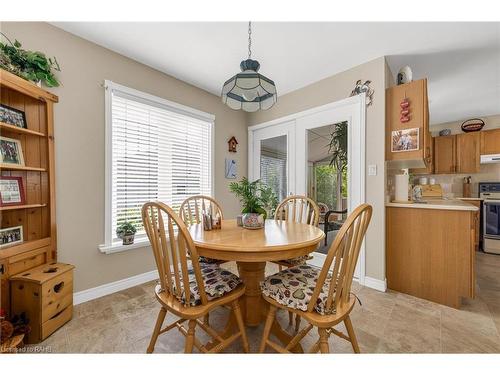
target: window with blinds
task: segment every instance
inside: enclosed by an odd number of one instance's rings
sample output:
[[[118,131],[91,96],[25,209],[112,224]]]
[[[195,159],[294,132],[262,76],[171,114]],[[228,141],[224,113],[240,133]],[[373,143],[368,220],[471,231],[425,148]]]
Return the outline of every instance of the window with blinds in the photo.
[[[108,238],[113,242],[118,241],[115,228],[126,220],[136,225],[137,229],[136,237],[145,236],[141,215],[141,206],[148,201],[162,201],[177,211],[183,200],[192,195],[212,195],[212,132],[213,120],[200,118],[199,114],[191,115],[183,110],[164,104],[162,99],[155,101],[146,93],[143,98],[134,90],[134,95],[114,88],[111,93],[111,154],[110,212],[108,216],[110,220]]]

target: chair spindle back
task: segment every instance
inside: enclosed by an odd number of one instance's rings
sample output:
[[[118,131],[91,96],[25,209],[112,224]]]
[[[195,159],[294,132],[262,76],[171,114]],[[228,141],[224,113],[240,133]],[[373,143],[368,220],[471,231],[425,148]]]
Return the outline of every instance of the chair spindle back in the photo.
[[[362,243],[372,216],[372,206],[366,204],[362,204],[353,211],[346,220],[337,234],[333,243],[330,248],[319,276],[312,296],[308,306],[308,311],[313,311],[322,288],[325,282],[329,282],[329,286],[328,295],[326,303],[326,311],[333,311],[338,308],[349,302],[349,297],[354,273]],[[332,279],[326,281],[330,275]]]
[[[203,211],[207,212],[211,212],[214,217],[218,214],[223,220],[223,213],[221,208],[218,202],[214,199],[210,197],[201,195],[197,195],[188,198],[182,203],[179,211],[181,219],[183,220],[186,225],[197,224],[202,223],[202,217]]]
[[[185,306],[189,306],[192,297],[189,285],[189,270],[191,264],[199,291],[202,303],[207,304],[207,298],[201,273],[197,251],[191,236],[186,226],[179,216],[168,206],[160,202],[148,202],[142,206],[142,218],[145,229],[151,244],[159,274],[159,278],[162,290],[171,295],[184,302]]]
[[[279,204],[275,212],[275,220],[280,220],[292,222],[308,224],[318,226],[320,210],[317,204],[311,199],[305,196],[295,195],[286,198]]]

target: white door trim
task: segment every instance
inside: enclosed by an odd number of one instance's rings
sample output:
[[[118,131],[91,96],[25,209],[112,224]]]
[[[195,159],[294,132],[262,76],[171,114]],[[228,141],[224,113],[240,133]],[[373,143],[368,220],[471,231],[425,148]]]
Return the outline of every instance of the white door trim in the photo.
[[[315,118],[321,121],[330,116],[335,116],[335,112],[340,113],[340,121],[349,120],[350,127],[349,138],[349,153],[348,157],[349,163],[355,163],[360,174],[350,176],[349,181],[355,184],[349,186],[350,190],[356,188],[355,199],[348,199],[349,211],[351,204],[355,206],[365,202],[366,196],[365,180],[366,166],[366,99],[364,93],[356,96],[330,103],[276,119],[248,127],[249,151],[248,164],[249,176],[253,178],[253,153],[254,131],[287,123],[295,123],[295,142],[304,137],[298,133],[318,126],[312,126],[310,119]],[[360,253],[358,281],[361,285],[365,285],[366,270],[365,243],[363,242]],[[305,194],[307,187],[305,181],[306,171],[297,170],[296,179],[302,181],[295,183],[295,194]],[[302,165],[306,150],[303,144],[298,147],[294,147],[295,151],[292,155],[296,155],[296,165]],[[318,253],[314,253],[315,258],[311,262],[320,264],[325,257]]]

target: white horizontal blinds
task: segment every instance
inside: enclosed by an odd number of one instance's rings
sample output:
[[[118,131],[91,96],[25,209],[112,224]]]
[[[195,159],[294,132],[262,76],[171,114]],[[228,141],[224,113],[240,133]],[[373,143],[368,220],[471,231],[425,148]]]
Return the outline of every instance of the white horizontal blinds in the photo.
[[[140,209],[146,201],[162,201],[177,211],[183,200],[192,195],[202,194],[211,195],[212,123],[175,111],[164,106],[117,91],[113,91],[112,104],[112,238],[116,240],[116,228],[122,221],[126,220],[138,225],[138,235],[144,234]]]
[[[283,200],[287,195],[287,178],[286,174],[287,170],[286,163],[286,157],[277,157],[265,155],[263,151],[261,156],[260,165],[260,177],[261,181],[272,188],[278,198],[279,201]]]

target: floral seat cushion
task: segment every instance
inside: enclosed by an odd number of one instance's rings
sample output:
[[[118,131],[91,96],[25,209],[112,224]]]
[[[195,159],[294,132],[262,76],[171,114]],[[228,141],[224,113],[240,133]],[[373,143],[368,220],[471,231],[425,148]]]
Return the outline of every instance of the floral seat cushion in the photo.
[[[200,261],[201,275],[204,283],[207,299],[210,301],[220,297],[233,290],[243,282],[237,276],[215,264],[201,263]],[[191,266],[188,270],[188,274],[190,291],[190,306],[201,305],[201,297],[195,275],[194,270]],[[186,303],[184,293],[178,298],[182,303]],[[176,286],[174,277],[172,277],[172,285],[174,289],[174,295],[176,290]]]
[[[306,264],[303,264],[288,268],[273,275],[269,276],[261,282],[262,294],[275,300],[281,304],[298,310],[306,311],[316,285],[321,269]],[[326,305],[328,294],[329,285],[331,280],[331,275],[328,275],[322,288],[315,305],[315,311],[322,315],[334,313],[336,311],[326,311]]]
[[[223,262],[223,261],[215,259],[202,256],[199,256],[199,261],[200,263],[213,264],[218,264]]]
[[[289,259],[281,260],[277,262],[291,267],[292,266],[300,265],[301,264],[305,264],[307,260],[309,260],[313,258],[313,257],[309,255],[304,255],[306,256],[301,256]]]

